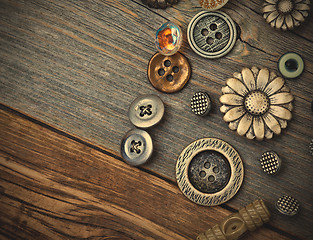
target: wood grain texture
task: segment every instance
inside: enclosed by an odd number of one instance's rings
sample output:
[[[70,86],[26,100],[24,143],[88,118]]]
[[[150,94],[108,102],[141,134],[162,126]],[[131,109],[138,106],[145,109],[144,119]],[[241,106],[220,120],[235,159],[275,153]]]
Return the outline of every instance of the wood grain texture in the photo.
[[[151,56],[155,53],[154,36],[156,29],[167,20],[172,20],[180,25],[184,33],[191,18],[201,9],[195,1],[182,0],[176,5],[165,10],[152,10],[142,4],[140,0],[132,1],[101,0],[77,1],[18,1],[0,0],[0,98],[1,102],[87,141],[118,154],[120,141],[127,130],[133,128],[127,117],[127,110],[130,103],[140,94],[152,93],[161,97],[167,108],[163,122],[149,131],[154,141],[155,151],[153,158],[143,167],[174,182],[176,159],[184,147],[194,140],[204,137],[217,137],[229,142],[239,153],[244,162],[245,170],[245,179],[241,189],[227,205],[237,210],[257,198],[262,198],[271,204],[269,207],[273,215],[272,225],[304,239],[313,235],[312,222],[313,209],[312,204],[312,157],[307,149],[313,135],[313,116],[309,106],[312,100],[313,54],[313,27],[312,14],[299,28],[292,32],[281,32],[271,28],[264,20],[261,13],[262,0],[240,1],[229,1],[223,10],[230,15],[239,26],[240,34],[234,49],[225,57],[214,60],[207,60],[196,55],[189,47],[185,36],[181,51],[190,61],[192,68],[192,77],[181,92],[169,95],[158,92],[150,85],[146,75],[147,64]],[[293,114],[293,118],[280,136],[262,142],[252,141],[239,136],[232,132],[222,120],[223,114],[219,112],[219,98],[226,79],[234,72],[253,65],[266,68],[277,72],[277,61],[281,55],[288,51],[295,51],[303,56],[305,63],[305,70],[301,77],[287,82],[295,98]],[[194,116],[190,109],[190,99],[196,90],[205,90],[210,94],[213,104],[212,112],[205,118]],[[287,218],[280,215],[274,209],[274,202],[284,193],[296,197],[301,203],[301,214],[293,218]],[[262,171],[258,160],[262,153],[268,150],[275,150],[284,161],[280,174],[274,177],[268,177]]]
[[[205,208],[192,203],[184,197],[175,185],[138,169],[128,165],[119,159],[114,158],[94,149],[9,112],[0,109],[0,239],[134,239],[195,239],[198,234],[227,217],[231,212],[220,207]],[[269,239],[290,239],[264,227],[247,235],[244,239],[264,240]]]

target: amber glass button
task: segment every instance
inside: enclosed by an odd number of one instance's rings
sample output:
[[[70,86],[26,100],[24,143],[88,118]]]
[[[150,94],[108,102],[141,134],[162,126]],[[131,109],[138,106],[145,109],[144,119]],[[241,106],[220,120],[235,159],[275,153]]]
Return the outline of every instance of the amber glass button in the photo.
[[[173,93],[181,90],[190,78],[191,72],[191,68],[189,63],[186,57],[178,52],[173,55],[169,56],[165,56],[159,53],[154,54],[149,62],[148,66],[147,75],[148,73],[148,78],[152,85],[158,90],[167,93]]]

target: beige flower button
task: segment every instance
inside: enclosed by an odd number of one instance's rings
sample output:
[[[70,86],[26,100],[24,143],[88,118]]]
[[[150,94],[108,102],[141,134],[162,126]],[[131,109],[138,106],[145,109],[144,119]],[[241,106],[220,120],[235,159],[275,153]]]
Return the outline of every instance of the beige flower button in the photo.
[[[281,129],[287,127],[287,121],[292,118],[292,102],[294,98],[289,89],[285,84],[285,80],[274,73],[265,68],[260,70],[253,66],[252,69],[246,68],[242,69],[241,73],[234,73],[232,78],[227,79],[226,86],[222,88],[223,95],[220,97],[220,101],[223,105],[221,106],[220,111],[225,114],[223,120],[229,123],[230,130],[237,130],[237,133],[242,136],[244,135],[248,138],[251,139],[255,138],[259,140],[268,139],[272,138],[274,133],[278,135],[281,133]]]
[[[290,30],[300,25],[301,21],[302,23],[308,15],[310,8],[310,0],[265,0],[263,6],[263,16],[270,25],[275,28],[285,30]]]
[[[229,0],[199,0],[200,5],[204,8],[210,11],[214,11],[223,7],[228,1]]]

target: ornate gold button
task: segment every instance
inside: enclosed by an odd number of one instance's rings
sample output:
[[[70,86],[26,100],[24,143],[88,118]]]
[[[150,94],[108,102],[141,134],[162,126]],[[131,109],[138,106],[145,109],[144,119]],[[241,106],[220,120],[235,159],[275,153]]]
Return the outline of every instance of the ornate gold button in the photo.
[[[148,78],[152,85],[158,90],[167,93],[173,93],[181,90],[190,78],[191,72],[191,68],[189,63],[186,57],[178,52],[173,55],[169,56],[165,56],[159,53],[154,54],[149,62],[148,66],[147,75],[148,73]]]
[[[210,11],[213,11],[221,8],[229,1],[227,0],[199,0],[200,5],[204,8]]]
[[[202,138],[190,144],[183,150],[178,158],[176,168],[176,177],[179,188],[187,198],[196,203],[202,205],[210,206],[219,205],[231,199],[238,192],[243,180],[244,170],[242,161],[239,155],[233,147],[224,141],[216,138]]]

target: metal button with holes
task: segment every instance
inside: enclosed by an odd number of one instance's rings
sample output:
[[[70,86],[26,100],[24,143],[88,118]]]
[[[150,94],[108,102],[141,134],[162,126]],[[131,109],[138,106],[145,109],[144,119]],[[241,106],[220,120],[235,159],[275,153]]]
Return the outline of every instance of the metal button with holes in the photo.
[[[190,22],[188,26],[187,33],[188,41],[192,49],[199,55],[203,57],[212,59],[221,57],[227,54],[234,47],[237,37],[237,33],[236,26],[232,19],[226,14],[222,12],[210,12],[204,11],[197,14]]]
[[[221,204],[231,199],[237,192],[242,184],[244,172],[242,160],[239,155],[233,147],[222,140],[214,138],[202,138],[190,144],[183,150],[178,158],[176,168],[176,177],[179,188],[187,198],[196,203],[202,205],[211,206]]]
[[[205,92],[196,92],[191,99],[191,109],[194,114],[201,116],[207,115],[211,109],[211,101],[209,95]]]
[[[277,153],[273,151],[266,151],[268,152],[264,152],[261,157],[260,160],[261,165],[264,172],[270,175],[272,175],[276,174],[279,170],[281,166],[281,160]]]
[[[126,133],[121,142],[121,154],[126,163],[130,164],[131,165],[136,166],[144,164],[151,156],[153,151],[153,145],[152,140],[150,136],[146,131],[139,129],[133,129]]]
[[[299,210],[300,205],[299,204],[298,200],[290,196],[285,196],[287,195],[280,197],[275,204],[278,211],[283,214],[286,215],[292,216],[297,214]]]
[[[304,69],[304,62],[300,55],[296,53],[288,52],[281,56],[278,62],[278,68],[280,73],[285,77],[291,79],[291,78],[295,78],[301,75]]]
[[[165,56],[159,53],[154,54],[149,62],[147,72],[150,83],[158,90],[167,93],[173,93],[181,90],[190,78],[191,74],[191,68],[189,63],[186,57],[178,52],[173,55],[169,56]]]
[[[164,105],[162,101],[158,96],[149,94],[151,95],[143,95],[136,98],[131,104],[128,111],[128,115],[131,122],[136,126],[140,128],[146,128],[151,127],[155,125],[160,122],[164,114]]]

